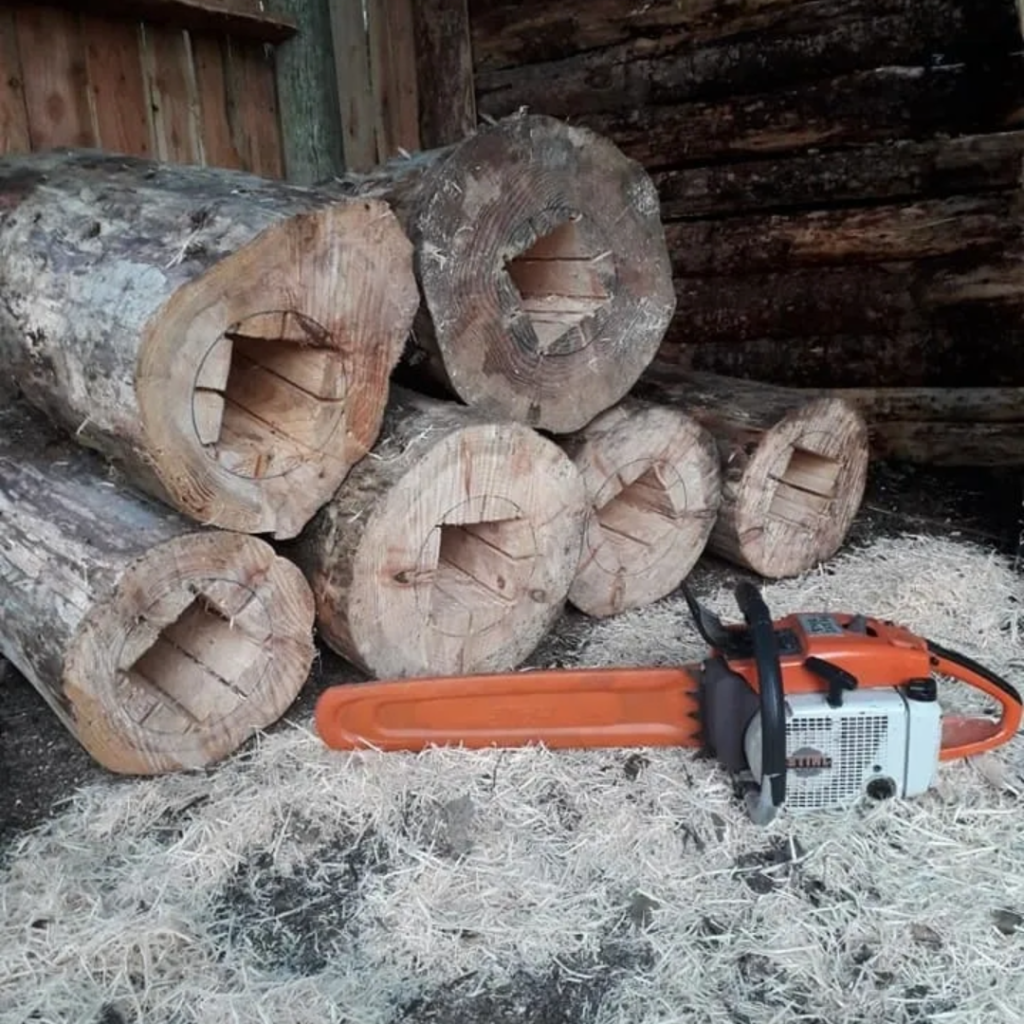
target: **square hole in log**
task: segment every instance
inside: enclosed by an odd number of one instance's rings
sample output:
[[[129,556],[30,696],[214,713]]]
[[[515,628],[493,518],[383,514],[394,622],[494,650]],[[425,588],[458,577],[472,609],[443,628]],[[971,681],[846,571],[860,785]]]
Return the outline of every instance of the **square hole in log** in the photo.
[[[231,471],[252,479],[282,474],[326,445],[343,415],[346,390],[346,372],[342,354],[331,346],[325,330],[293,310],[253,315],[223,334],[207,357],[197,379],[193,402],[193,419],[201,444],[212,446],[219,461]]]
[[[616,542],[632,542],[646,547],[656,543],[672,528],[670,521],[676,518],[680,512],[656,467],[652,466],[620,491],[608,502],[596,510],[596,517],[602,529],[613,535]]]
[[[438,559],[434,573],[430,602],[430,618],[435,629],[452,636],[468,636],[495,626],[521,597],[532,576],[536,551],[532,528],[526,519],[507,519],[468,524],[441,525]]]
[[[605,283],[613,265],[611,252],[594,252],[586,245],[574,220],[569,220],[542,237],[507,264],[507,270],[518,294],[521,307],[531,322],[537,337],[538,349],[544,354],[559,354],[561,350],[572,351],[582,346],[566,342],[565,337],[570,330],[609,302],[610,296]]]
[[[125,674],[129,690],[122,698],[132,717],[141,725],[162,732],[184,732],[224,718],[249,696],[239,684],[255,660],[266,656],[263,646],[233,624],[203,596],[199,595],[176,619],[161,630],[153,643],[138,657]]]
[[[798,524],[810,524],[827,511],[834,497],[841,469],[841,462],[795,446],[790,451],[786,468],[782,475],[773,478],[777,483],[769,508],[769,515],[784,520]]]

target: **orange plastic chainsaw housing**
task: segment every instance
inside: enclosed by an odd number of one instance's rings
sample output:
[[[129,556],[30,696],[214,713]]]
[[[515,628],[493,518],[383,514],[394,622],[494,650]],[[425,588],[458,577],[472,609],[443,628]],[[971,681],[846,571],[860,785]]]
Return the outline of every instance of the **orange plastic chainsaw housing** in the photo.
[[[450,677],[431,677],[341,685],[329,688],[320,696],[315,713],[316,730],[325,744],[336,749],[420,750],[430,746],[455,745],[469,748],[506,747],[538,743],[554,748],[673,746],[698,747],[702,744],[699,695],[702,664],[695,663],[672,668],[621,667],[543,670]],[[843,630],[842,635],[818,635],[805,629],[803,623],[814,616],[790,615],[774,622],[775,632],[792,631],[799,649],[779,653],[785,694],[828,693],[827,683],[804,666],[807,657],[821,658],[855,676],[859,688],[894,687],[940,674],[953,677],[992,696],[1002,709],[999,719],[944,715],[941,761],[971,756],[1006,742],[1020,727],[1022,707],[1016,694],[976,671],[932,653],[927,641],[898,625],[865,616],[827,613]],[[728,665],[756,691],[758,683],[754,659],[728,657]]]

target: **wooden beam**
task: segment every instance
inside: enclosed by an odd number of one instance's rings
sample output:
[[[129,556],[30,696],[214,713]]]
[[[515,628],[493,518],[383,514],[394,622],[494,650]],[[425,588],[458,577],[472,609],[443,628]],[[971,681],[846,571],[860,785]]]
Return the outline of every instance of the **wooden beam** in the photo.
[[[474,130],[477,124],[474,77],[474,65],[467,0],[413,0],[415,34],[420,141],[422,148],[431,149],[456,143]]]
[[[328,0],[340,111],[344,160],[347,171],[368,171],[376,162],[376,143],[373,89],[370,80],[370,64],[367,31],[361,0]]]
[[[312,184],[341,173],[345,170],[341,118],[334,53],[331,44],[331,5],[328,0],[269,0],[267,7],[274,13],[294,21],[300,27],[297,34],[277,47],[274,54],[280,127],[287,180],[303,185]]]
[[[398,155],[400,150],[411,152],[420,149],[418,101],[417,97],[416,46],[414,39],[412,0],[366,0],[367,28],[369,39],[370,76],[373,86],[376,127],[376,161],[381,164]]]
[[[294,19],[262,10],[259,0],[48,0],[52,6],[68,8],[80,13],[129,18],[137,21],[170,24],[183,29],[207,33],[225,34],[275,44],[282,42],[296,34],[298,26]],[[15,0],[16,5],[34,7],[41,5],[21,0]]]

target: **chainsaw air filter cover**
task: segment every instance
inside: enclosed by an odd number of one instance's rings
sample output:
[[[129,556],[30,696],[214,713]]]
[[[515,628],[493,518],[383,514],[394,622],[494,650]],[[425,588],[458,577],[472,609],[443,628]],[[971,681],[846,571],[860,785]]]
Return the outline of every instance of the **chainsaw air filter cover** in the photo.
[[[841,707],[830,706],[825,694],[796,694],[786,697],[787,806],[795,813],[850,806],[866,795],[874,799],[915,796],[927,790],[937,772],[941,739],[941,710],[936,700],[906,695],[900,688],[864,689],[844,694]],[[760,713],[754,716],[745,732],[744,745],[748,765],[757,780],[761,763]]]

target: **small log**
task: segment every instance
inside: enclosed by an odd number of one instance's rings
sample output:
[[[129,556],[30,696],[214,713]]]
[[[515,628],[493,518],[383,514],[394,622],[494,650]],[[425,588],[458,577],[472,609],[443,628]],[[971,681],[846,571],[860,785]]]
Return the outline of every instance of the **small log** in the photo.
[[[101,458],[58,433],[43,416],[20,400],[0,410],[0,651],[34,685],[64,725],[99,763],[113,772],[146,775],[205,766],[218,761],[282,715],[306,681],[313,658],[314,603],[302,573],[261,538],[200,527],[147,496],[116,481]]]
[[[655,354],[676,307],[657,194],[646,171],[607,140],[589,131],[543,116],[515,116],[482,128],[455,145],[389,163],[370,176],[339,179],[331,187],[344,194],[384,197],[395,210],[416,247],[416,267],[423,300],[411,361],[418,383],[425,371],[467,404],[487,415],[509,418],[555,433],[572,433],[623,397]]]
[[[596,418],[580,432],[558,440],[583,476],[592,507],[583,555],[567,599],[585,614],[601,618],[649,604],[669,594],[687,577],[706,546],[718,511],[721,495],[720,466],[714,441],[699,423],[678,410],[627,398]]]
[[[380,440],[288,551],[312,583],[321,635],[330,647],[372,676],[392,677],[508,670],[518,665],[535,648],[560,614],[579,561],[589,506],[580,474],[559,447],[523,424],[490,420],[458,403],[437,401],[394,386]]]
[[[31,403],[117,463],[132,481],[184,514],[209,525],[284,538],[295,536],[377,438],[390,373],[398,360],[418,303],[409,242],[386,204],[368,199],[349,203],[240,172],[165,165],[146,160],[74,150],[6,157],[0,164],[0,361]]]
[[[721,505],[707,550],[770,579],[796,575],[830,558],[840,548],[860,507],[866,485],[869,460],[869,434],[862,416],[847,402],[834,398],[808,399],[803,392],[701,373],[677,375],[648,371],[635,390],[638,397],[679,408],[701,423],[717,439],[723,476]]]

